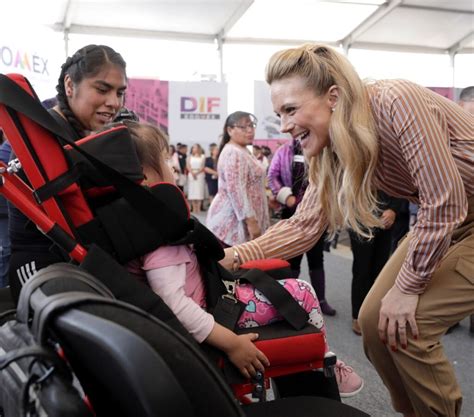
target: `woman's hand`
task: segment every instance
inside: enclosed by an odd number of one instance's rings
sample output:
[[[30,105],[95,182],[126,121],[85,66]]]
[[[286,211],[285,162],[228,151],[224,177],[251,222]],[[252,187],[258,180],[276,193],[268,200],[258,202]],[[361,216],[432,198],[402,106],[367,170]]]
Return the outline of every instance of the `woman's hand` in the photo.
[[[256,219],[254,218],[247,218],[246,221],[247,228],[250,236],[251,241],[252,240],[260,236],[261,234],[261,230]]]
[[[386,230],[391,228],[395,220],[396,216],[396,212],[391,209],[386,209],[388,210],[384,210],[381,216],[381,221],[382,219],[383,226]]]
[[[379,336],[383,343],[388,343],[392,351],[397,351],[397,332],[398,334],[398,339],[402,348],[406,350],[407,344],[407,325],[409,325],[414,338],[417,339],[419,335],[415,317],[419,296],[415,294],[406,294],[401,292],[395,284],[382,299],[380,308],[378,328]]]
[[[231,361],[247,379],[254,375],[255,377],[257,371],[264,372],[266,366],[270,364],[266,356],[257,348],[253,342],[254,340],[258,339],[258,333],[248,333],[250,334],[237,335],[225,351]]]
[[[296,204],[296,197],[293,195],[291,195],[286,199],[285,204],[288,208],[293,208]]]
[[[225,257],[218,262],[225,268],[229,270],[233,270],[234,257],[233,248],[232,247],[224,249]]]

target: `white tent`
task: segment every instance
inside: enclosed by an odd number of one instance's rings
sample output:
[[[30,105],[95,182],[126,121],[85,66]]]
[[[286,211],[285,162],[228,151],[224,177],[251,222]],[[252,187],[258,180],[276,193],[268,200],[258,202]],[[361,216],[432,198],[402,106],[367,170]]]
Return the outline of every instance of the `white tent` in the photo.
[[[46,23],[66,34],[80,33],[196,41],[224,43],[261,43],[272,44],[297,43],[318,40],[345,48],[355,48],[444,53],[454,54],[474,50],[473,0],[361,0],[357,1],[343,0],[314,1],[308,0],[104,0],[55,0],[39,2],[28,2],[44,8],[49,3]],[[20,4],[26,2],[16,0]]]
[[[226,80],[231,85],[236,79],[245,80],[263,79],[263,69],[270,53],[287,45],[318,41],[341,48],[349,57],[363,77],[402,77],[412,79],[425,85],[462,86],[472,84],[474,41],[474,1],[468,0],[254,0],[10,0],[2,9],[3,24],[29,31],[32,24],[45,26],[64,44],[64,53],[69,54],[87,43],[108,43],[124,55],[128,63],[129,76],[181,80]],[[410,55],[409,69],[400,64],[401,54]],[[456,82],[454,64],[464,72],[461,82]],[[431,77],[434,69],[442,74],[437,78]],[[422,73],[418,77],[410,72],[415,69]],[[368,58],[376,56],[374,65]]]

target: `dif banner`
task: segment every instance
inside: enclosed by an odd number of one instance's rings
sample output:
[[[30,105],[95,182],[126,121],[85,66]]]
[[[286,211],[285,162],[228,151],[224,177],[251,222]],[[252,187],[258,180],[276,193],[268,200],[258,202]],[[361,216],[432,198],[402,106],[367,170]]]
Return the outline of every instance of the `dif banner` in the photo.
[[[168,109],[169,117],[169,134],[171,143],[176,143],[181,142],[190,145],[198,143],[207,151],[208,145],[213,142],[219,143],[225,119],[227,116],[227,84],[223,83],[209,82],[179,82],[169,81],[169,105]]]
[[[280,133],[280,121],[274,112],[270,97],[270,89],[268,85],[265,81],[254,81],[254,113],[258,120],[256,132],[256,138],[264,140],[271,139],[284,139],[284,142],[292,137],[287,134]]]

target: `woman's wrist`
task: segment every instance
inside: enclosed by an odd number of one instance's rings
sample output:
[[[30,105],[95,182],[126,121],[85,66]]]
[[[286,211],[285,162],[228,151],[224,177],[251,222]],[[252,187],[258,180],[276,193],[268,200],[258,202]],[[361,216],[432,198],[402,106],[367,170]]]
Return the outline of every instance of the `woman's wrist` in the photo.
[[[232,270],[233,262],[233,248],[228,248],[224,249],[225,257],[218,262],[225,268],[229,270]]]
[[[233,271],[237,271],[242,263],[240,256],[237,250],[236,249],[232,249],[233,253],[232,269]]]

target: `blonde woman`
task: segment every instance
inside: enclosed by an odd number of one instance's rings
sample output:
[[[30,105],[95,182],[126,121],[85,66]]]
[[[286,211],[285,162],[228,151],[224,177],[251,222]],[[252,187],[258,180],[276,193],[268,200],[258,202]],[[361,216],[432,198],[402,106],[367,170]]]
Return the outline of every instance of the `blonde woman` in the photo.
[[[349,227],[363,237],[371,237],[371,228],[383,226],[376,210],[376,188],[419,205],[418,222],[385,266],[364,302],[359,315],[366,353],[389,390],[394,409],[406,416],[459,416],[462,398],[453,370],[443,351],[440,339],[449,327],[474,311],[474,265],[472,258],[474,247],[474,117],[449,100],[427,89],[404,80],[387,80],[364,84],[345,57],[325,45],[304,45],[276,53],[269,62],[266,75],[274,109],[281,119],[281,130],[301,142],[306,157],[310,159],[310,185],[293,218],[282,221],[255,240],[226,250],[226,256],[222,263],[229,268],[250,259],[279,257],[291,258],[308,250],[320,237],[326,228],[333,234],[338,228]]]

